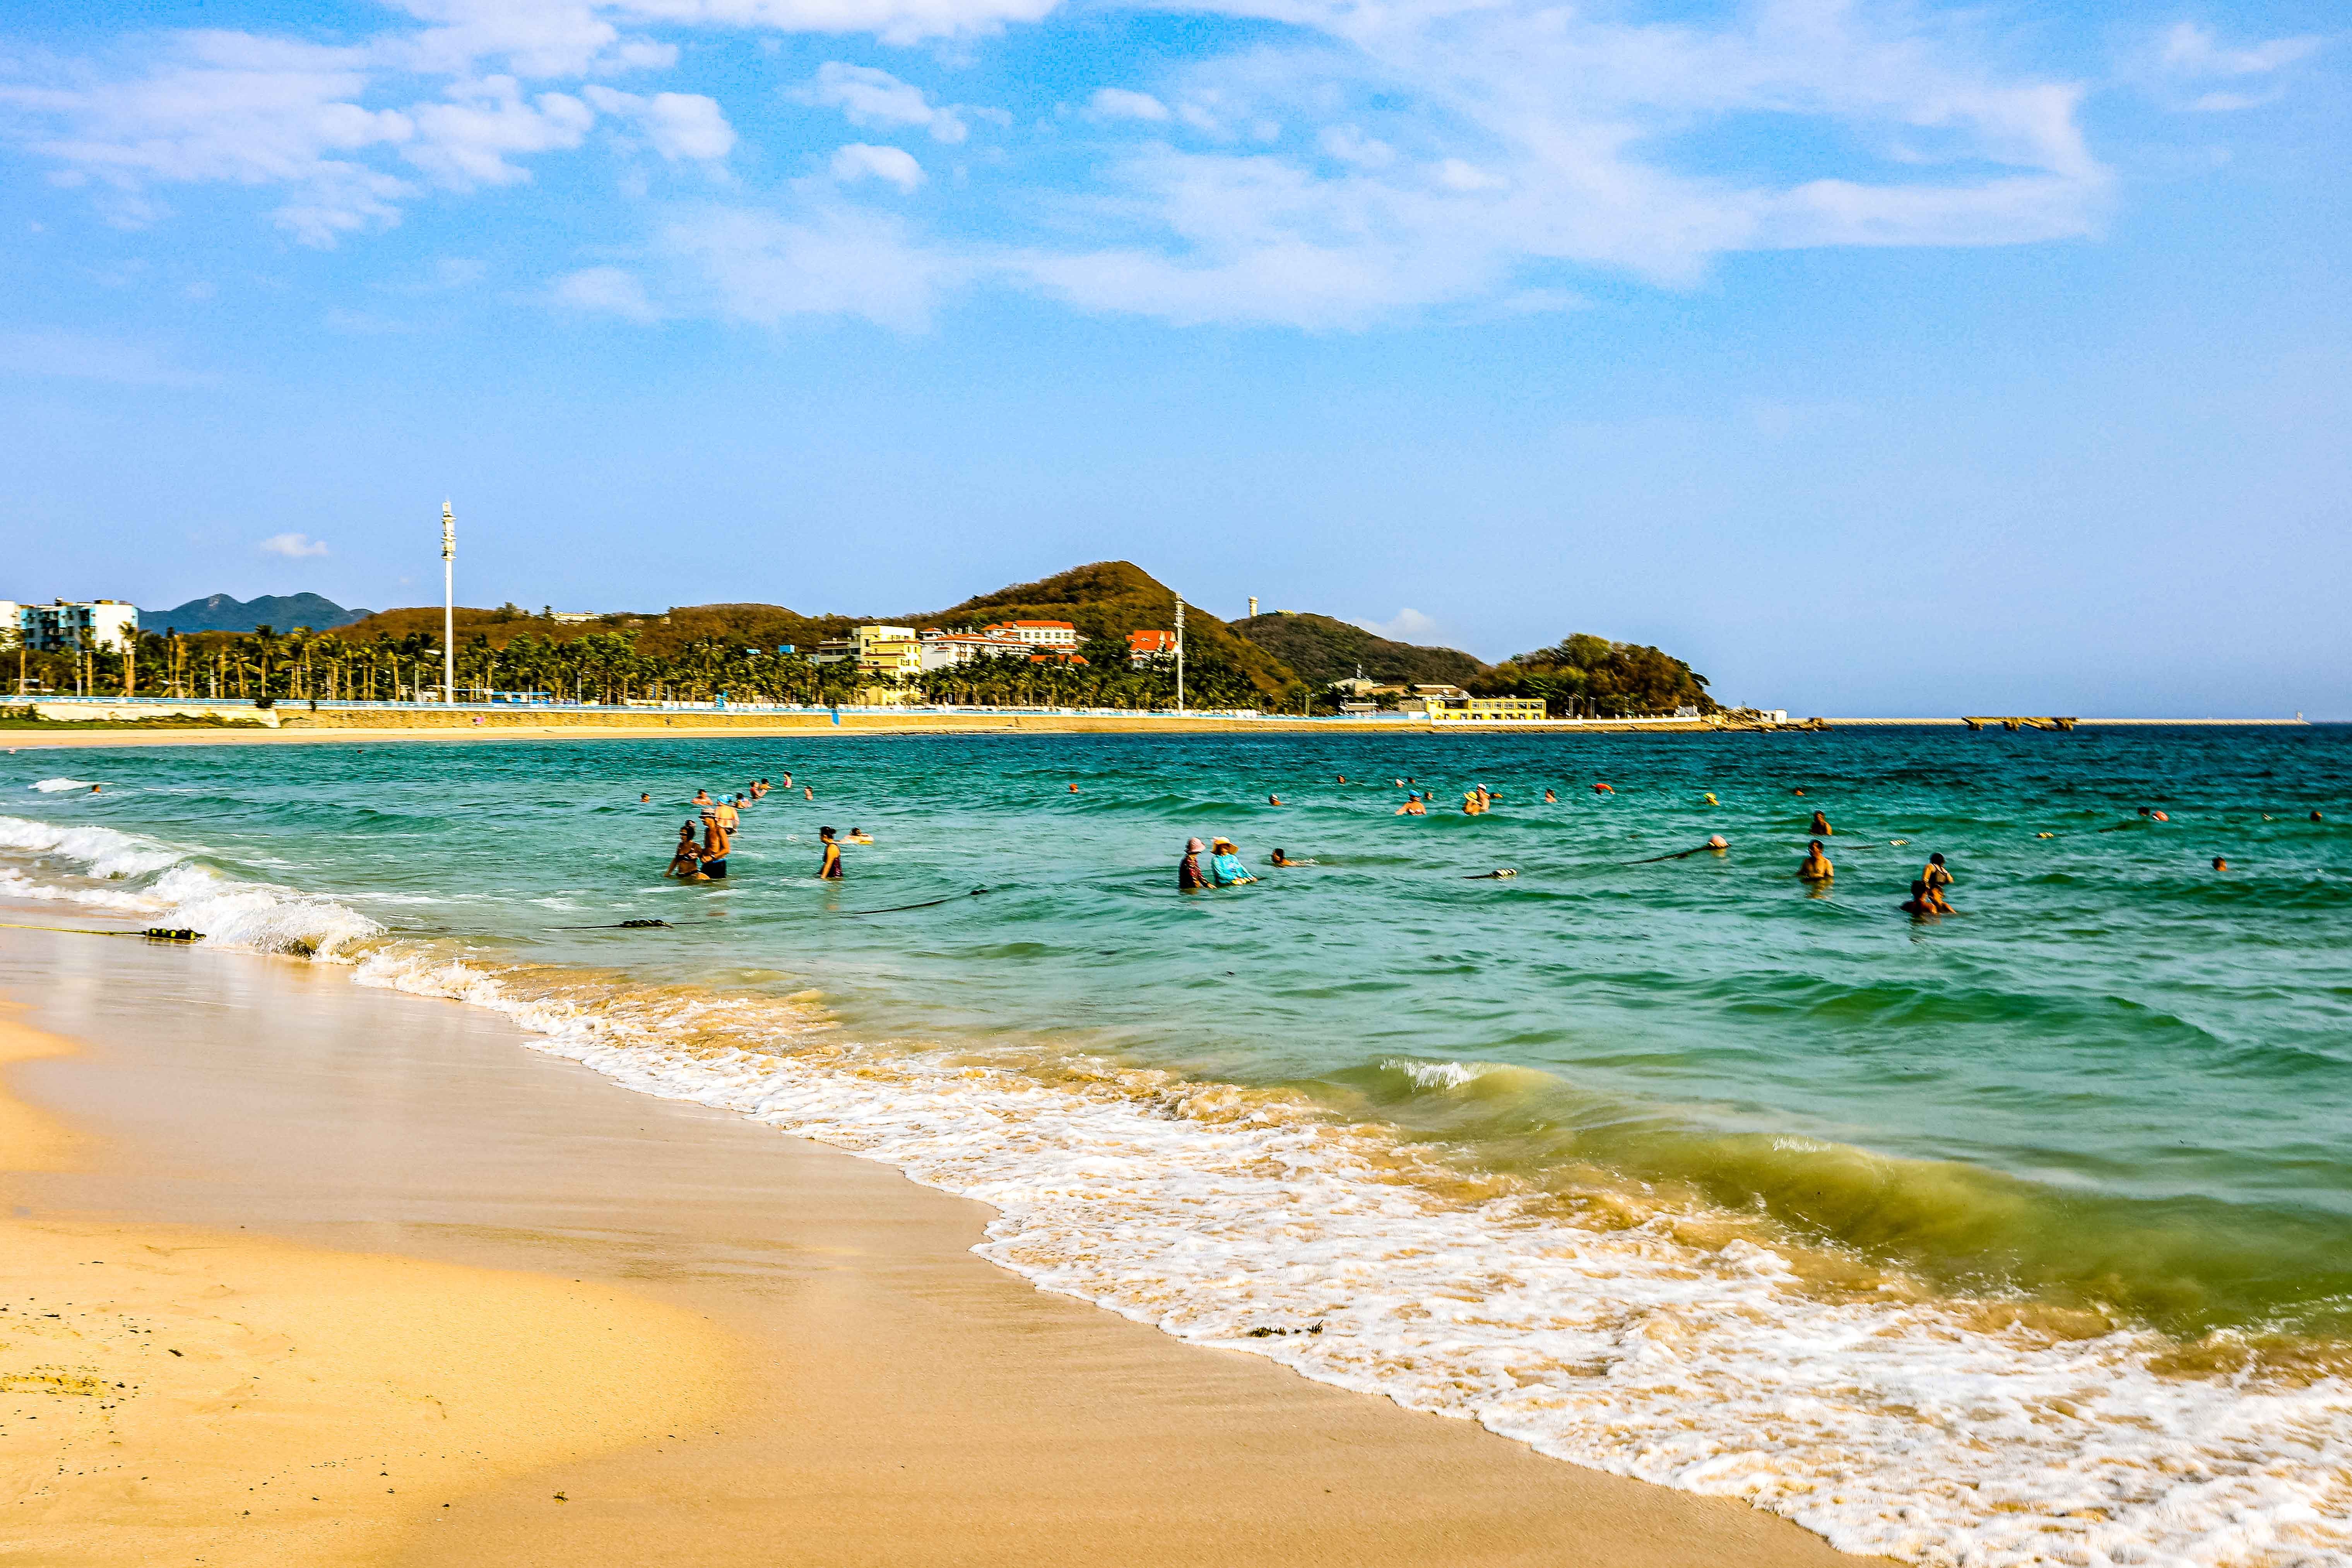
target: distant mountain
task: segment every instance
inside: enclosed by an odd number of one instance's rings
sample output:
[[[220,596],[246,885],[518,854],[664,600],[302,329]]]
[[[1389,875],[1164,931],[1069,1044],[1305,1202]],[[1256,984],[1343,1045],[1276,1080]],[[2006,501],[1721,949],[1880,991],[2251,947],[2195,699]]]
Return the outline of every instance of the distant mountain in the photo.
[[[307,593],[283,596],[267,595],[243,602],[220,593],[191,601],[169,610],[140,610],[142,630],[162,632],[167,628],[184,633],[217,631],[248,633],[266,624],[280,633],[300,626],[319,630],[342,627],[371,616],[367,609],[346,609],[320,595]]]
[[[1379,682],[1469,685],[1489,668],[1470,654],[1456,649],[1412,645],[1382,638],[1358,626],[1322,615],[1276,613],[1244,618],[1232,623],[1233,629],[1278,658],[1311,685],[1319,688],[1358,673]]]

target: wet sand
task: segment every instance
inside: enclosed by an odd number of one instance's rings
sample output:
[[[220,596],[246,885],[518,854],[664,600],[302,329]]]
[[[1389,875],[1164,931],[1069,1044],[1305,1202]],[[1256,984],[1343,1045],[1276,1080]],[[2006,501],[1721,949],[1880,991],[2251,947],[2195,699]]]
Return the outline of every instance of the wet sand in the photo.
[[[602,1426],[551,1433],[527,1413],[477,1446],[478,1469],[418,1476],[415,1501],[352,1492],[257,1539],[215,1520],[205,1561],[455,1564],[1306,1564],[1851,1565],[1858,1563],[1779,1518],[1551,1461],[1473,1426],[1308,1382],[1265,1360],[1194,1346],[1034,1287],[971,1256],[988,1210],[909,1184],[894,1171],[719,1112],[630,1093],[575,1065],[530,1052],[503,1019],[454,1004],[355,988],[340,970],[116,940],[0,931],[0,987],[29,1023],[81,1047],[17,1064],[15,1089],[48,1116],[49,1165],[6,1178],[19,1224],[87,1236],[89,1226],[190,1226],[295,1256],[433,1271],[447,1306],[405,1341],[425,1375],[461,1376],[499,1290],[571,1305],[584,1332],[634,1321],[623,1349],[530,1362],[530,1398]],[[152,1561],[192,1560],[193,1525],[89,1477],[60,1476],[60,1496],[102,1497],[152,1526]],[[142,1445],[190,1441],[196,1416],[163,1412],[141,1429]],[[199,1279],[158,1283],[157,1310],[202,1308]],[[336,1336],[347,1358],[370,1355],[382,1315]],[[0,1525],[0,1562],[131,1562],[131,1556],[15,1557]],[[345,1417],[331,1388],[289,1423]],[[288,1291],[254,1274],[256,1312]]]

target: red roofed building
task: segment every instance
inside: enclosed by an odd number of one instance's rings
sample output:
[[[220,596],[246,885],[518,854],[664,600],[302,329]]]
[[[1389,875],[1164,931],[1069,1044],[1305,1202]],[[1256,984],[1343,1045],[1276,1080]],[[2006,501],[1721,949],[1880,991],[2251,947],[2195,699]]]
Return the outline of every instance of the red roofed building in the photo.
[[[1177,644],[1175,636],[1171,630],[1132,630],[1129,635],[1130,666],[1139,668],[1152,658],[1175,654]]]

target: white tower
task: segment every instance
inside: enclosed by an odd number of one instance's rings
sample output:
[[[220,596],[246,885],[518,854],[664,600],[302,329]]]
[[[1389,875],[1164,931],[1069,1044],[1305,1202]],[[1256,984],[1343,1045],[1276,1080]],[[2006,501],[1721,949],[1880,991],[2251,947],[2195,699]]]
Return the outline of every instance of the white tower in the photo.
[[[1184,635],[1185,609],[1183,601],[1180,597],[1175,601],[1176,679],[1177,711],[1180,716],[1184,712],[1184,674],[1185,670]]]
[[[1249,616],[1254,619],[1258,616],[1259,599],[1255,596],[1250,596],[1247,601]]]
[[[442,555],[445,564],[445,670],[444,695],[445,704],[454,704],[454,577],[455,528],[453,509],[448,500],[445,499],[442,523]]]

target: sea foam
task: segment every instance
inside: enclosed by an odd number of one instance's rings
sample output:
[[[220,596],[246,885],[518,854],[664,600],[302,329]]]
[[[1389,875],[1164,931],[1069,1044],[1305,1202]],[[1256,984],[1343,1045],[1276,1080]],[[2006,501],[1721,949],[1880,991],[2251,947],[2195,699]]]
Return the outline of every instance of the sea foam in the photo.
[[[2352,1389],[2337,1379],[2272,1383],[2162,1375],[2157,1364],[2178,1343],[2142,1331],[2073,1340],[2029,1331],[2000,1301],[1824,1290],[1775,1251],[1664,1213],[1622,1229],[1567,1224],[1523,1194],[1460,1202],[1420,1153],[1384,1132],[1224,1086],[1108,1063],[1061,1062],[1049,1079],[960,1055],[841,1043],[824,1024],[776,1002],[606,989],[527,971],[514,982],[463,958],[392,944],[362,959],[359,981],[498,1009],[542,1037],[541,1046],[642,1092],[725,1109],[898,1167],[917,1181],[995,1207],[981,1254],[1034,1282],[1187,1339],[1272,1357],[1310,1377],[1480,1424],[1563,1459],[1699,1493],[1740,1498],[1811,1528],[1841,1548],[1932,1564],[2311,1568],[2352,1563]],[[1321,1322],[1322,1334],[1253,1336]]]

